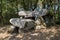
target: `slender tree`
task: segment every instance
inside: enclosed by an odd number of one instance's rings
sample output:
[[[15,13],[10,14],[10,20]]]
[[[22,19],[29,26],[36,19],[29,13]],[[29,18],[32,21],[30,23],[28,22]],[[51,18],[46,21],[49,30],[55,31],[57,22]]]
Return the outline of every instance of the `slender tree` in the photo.
[[[19,0],[22,2],[20,2],[22,7],[26,10],[30,10],[30,9],[34,10],[36,8],[38,0],[28,0],[30,1],[26,0]],[[34,8],[31,7],[34,6]]]

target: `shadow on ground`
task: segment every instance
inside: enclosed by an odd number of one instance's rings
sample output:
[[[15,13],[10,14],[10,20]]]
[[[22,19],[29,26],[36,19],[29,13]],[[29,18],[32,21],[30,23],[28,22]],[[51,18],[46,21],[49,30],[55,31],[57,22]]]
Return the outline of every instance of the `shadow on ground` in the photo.
[[[60,25],[56,26],[52,26],[51,28],[42,29],[38,30],[33,30],[32,32],[28,32],[24,33],[23,32],[16,35],[13,34],[13,35],[9,33],[7,33],[7,31],[8,27],[6,30],[4,28],[0,28],[1,29],[0,32],[0,40],[60,40]],[[4,32],[1,31],[3,30]],[[6,31],[4,31],[4,30],[5,30]],[[2,35],[2,36],[1,37],[1,35]]]

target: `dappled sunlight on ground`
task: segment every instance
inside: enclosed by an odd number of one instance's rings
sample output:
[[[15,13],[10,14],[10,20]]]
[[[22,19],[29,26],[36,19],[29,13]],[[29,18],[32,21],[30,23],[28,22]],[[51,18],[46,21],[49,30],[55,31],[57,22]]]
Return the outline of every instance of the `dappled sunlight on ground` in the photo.
[[[0,28],[0,40],[60,40],[60,25],[56,26],[52,26],[51,28],[44,28],[36,31],[36,30],[31,31],[33,32],[29,32],[23,33],[23,32],[16,35],[12,35],[12,34],[6,32],[11,28],[9,28],[9,24],[8,26]]]

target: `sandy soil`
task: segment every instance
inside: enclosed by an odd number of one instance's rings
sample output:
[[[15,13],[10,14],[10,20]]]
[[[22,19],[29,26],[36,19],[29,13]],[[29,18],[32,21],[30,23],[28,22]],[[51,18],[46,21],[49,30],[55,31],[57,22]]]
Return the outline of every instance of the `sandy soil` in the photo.
[[[5,27],[0,27],[0,40],[60,40],[60,25],[51,26],[50,28],[45,28],[38,30],[34,30],[30,32],[25,32],[27,33],[22,32],[16,35],[13,35],[7,32],[10,28],[10,25],[5,26],[7,27],[3,26]]]

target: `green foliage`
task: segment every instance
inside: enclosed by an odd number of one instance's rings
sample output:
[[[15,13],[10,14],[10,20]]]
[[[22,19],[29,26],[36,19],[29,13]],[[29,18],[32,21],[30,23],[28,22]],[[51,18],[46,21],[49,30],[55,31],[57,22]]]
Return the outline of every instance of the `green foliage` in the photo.
[[[30,1],[26,0],[0,0],[0,6],[1,4],[0,9],[1,9],[0,12],[0,16],[1,18],[0,19],[3,19],[1,20],[0,21],[2,21],[4,23],[9,23],[9,19],[11,18],[15,18],[19,16],[17,14],[18,12],[18,8],[22,7],[26,10],[29,10],[29,8],[32,8],[32,3],[34,7],[35,6],[36,8],[37,2],[39,0],[28,0]]]
[[[0,23],[1,21],[5,23],[9,23],[9,19],[12,18],[18,17],[17,12],[18,14],[18,10],[21,6],[22,7],[26,10],[30,10],[30,7],[32,10],[36,8],[38,0],[0,0],[0,6],[1,4],[0,9]],[[56,22],[60,22],[59,19],[60,21],[60,1],[56,0],[40,0],[42,1],[43,9],[45,5],[46,4],[50,6],[50,9],[48,6],[47,9],[48,9],[50,14],[54,16]],[[59,7],[56,11],[53,9],[53,5],[55,5],[56,3]],[[34,7],[33,9],[32,7],[33,5]],[[55,12],[56,12],[56,13],[55,14]]]
[[[58,0],[43,0],[42,5],[43,3],[43,8],[45,8],[49,10],[49,13],[53,15],[54,17],[54,21],[56,22],[60,22],[59,20],[60,20],[59,14],[60,16],[60,10],[59,12],[60,8],[59,10],[60,6],[60,1]],[[55,5],[59,6],[58,7],[56,11],[56,6],[55,7],[53,10],[54,5]],[[48,5],[48,7],[45,6]]]
[[[34,9],[36,8],[38,0],[28,0],[30,1],[26,0],[20,0],[20,3],[21,5],[25,10]],[[31,7],[34,6],[34,8]]]
[[[18,8],[16,4],[16,0],[15,1],[9,0],[2,0],[2,5],[1,3],[2,7],[1,11],[2,10],[1,16],[2,14],[2,18],[0,18],[4,21],[1,22],[8,23],[9,23],[9,19],[13,18],[18,17],[17,12],[17,8]]]

